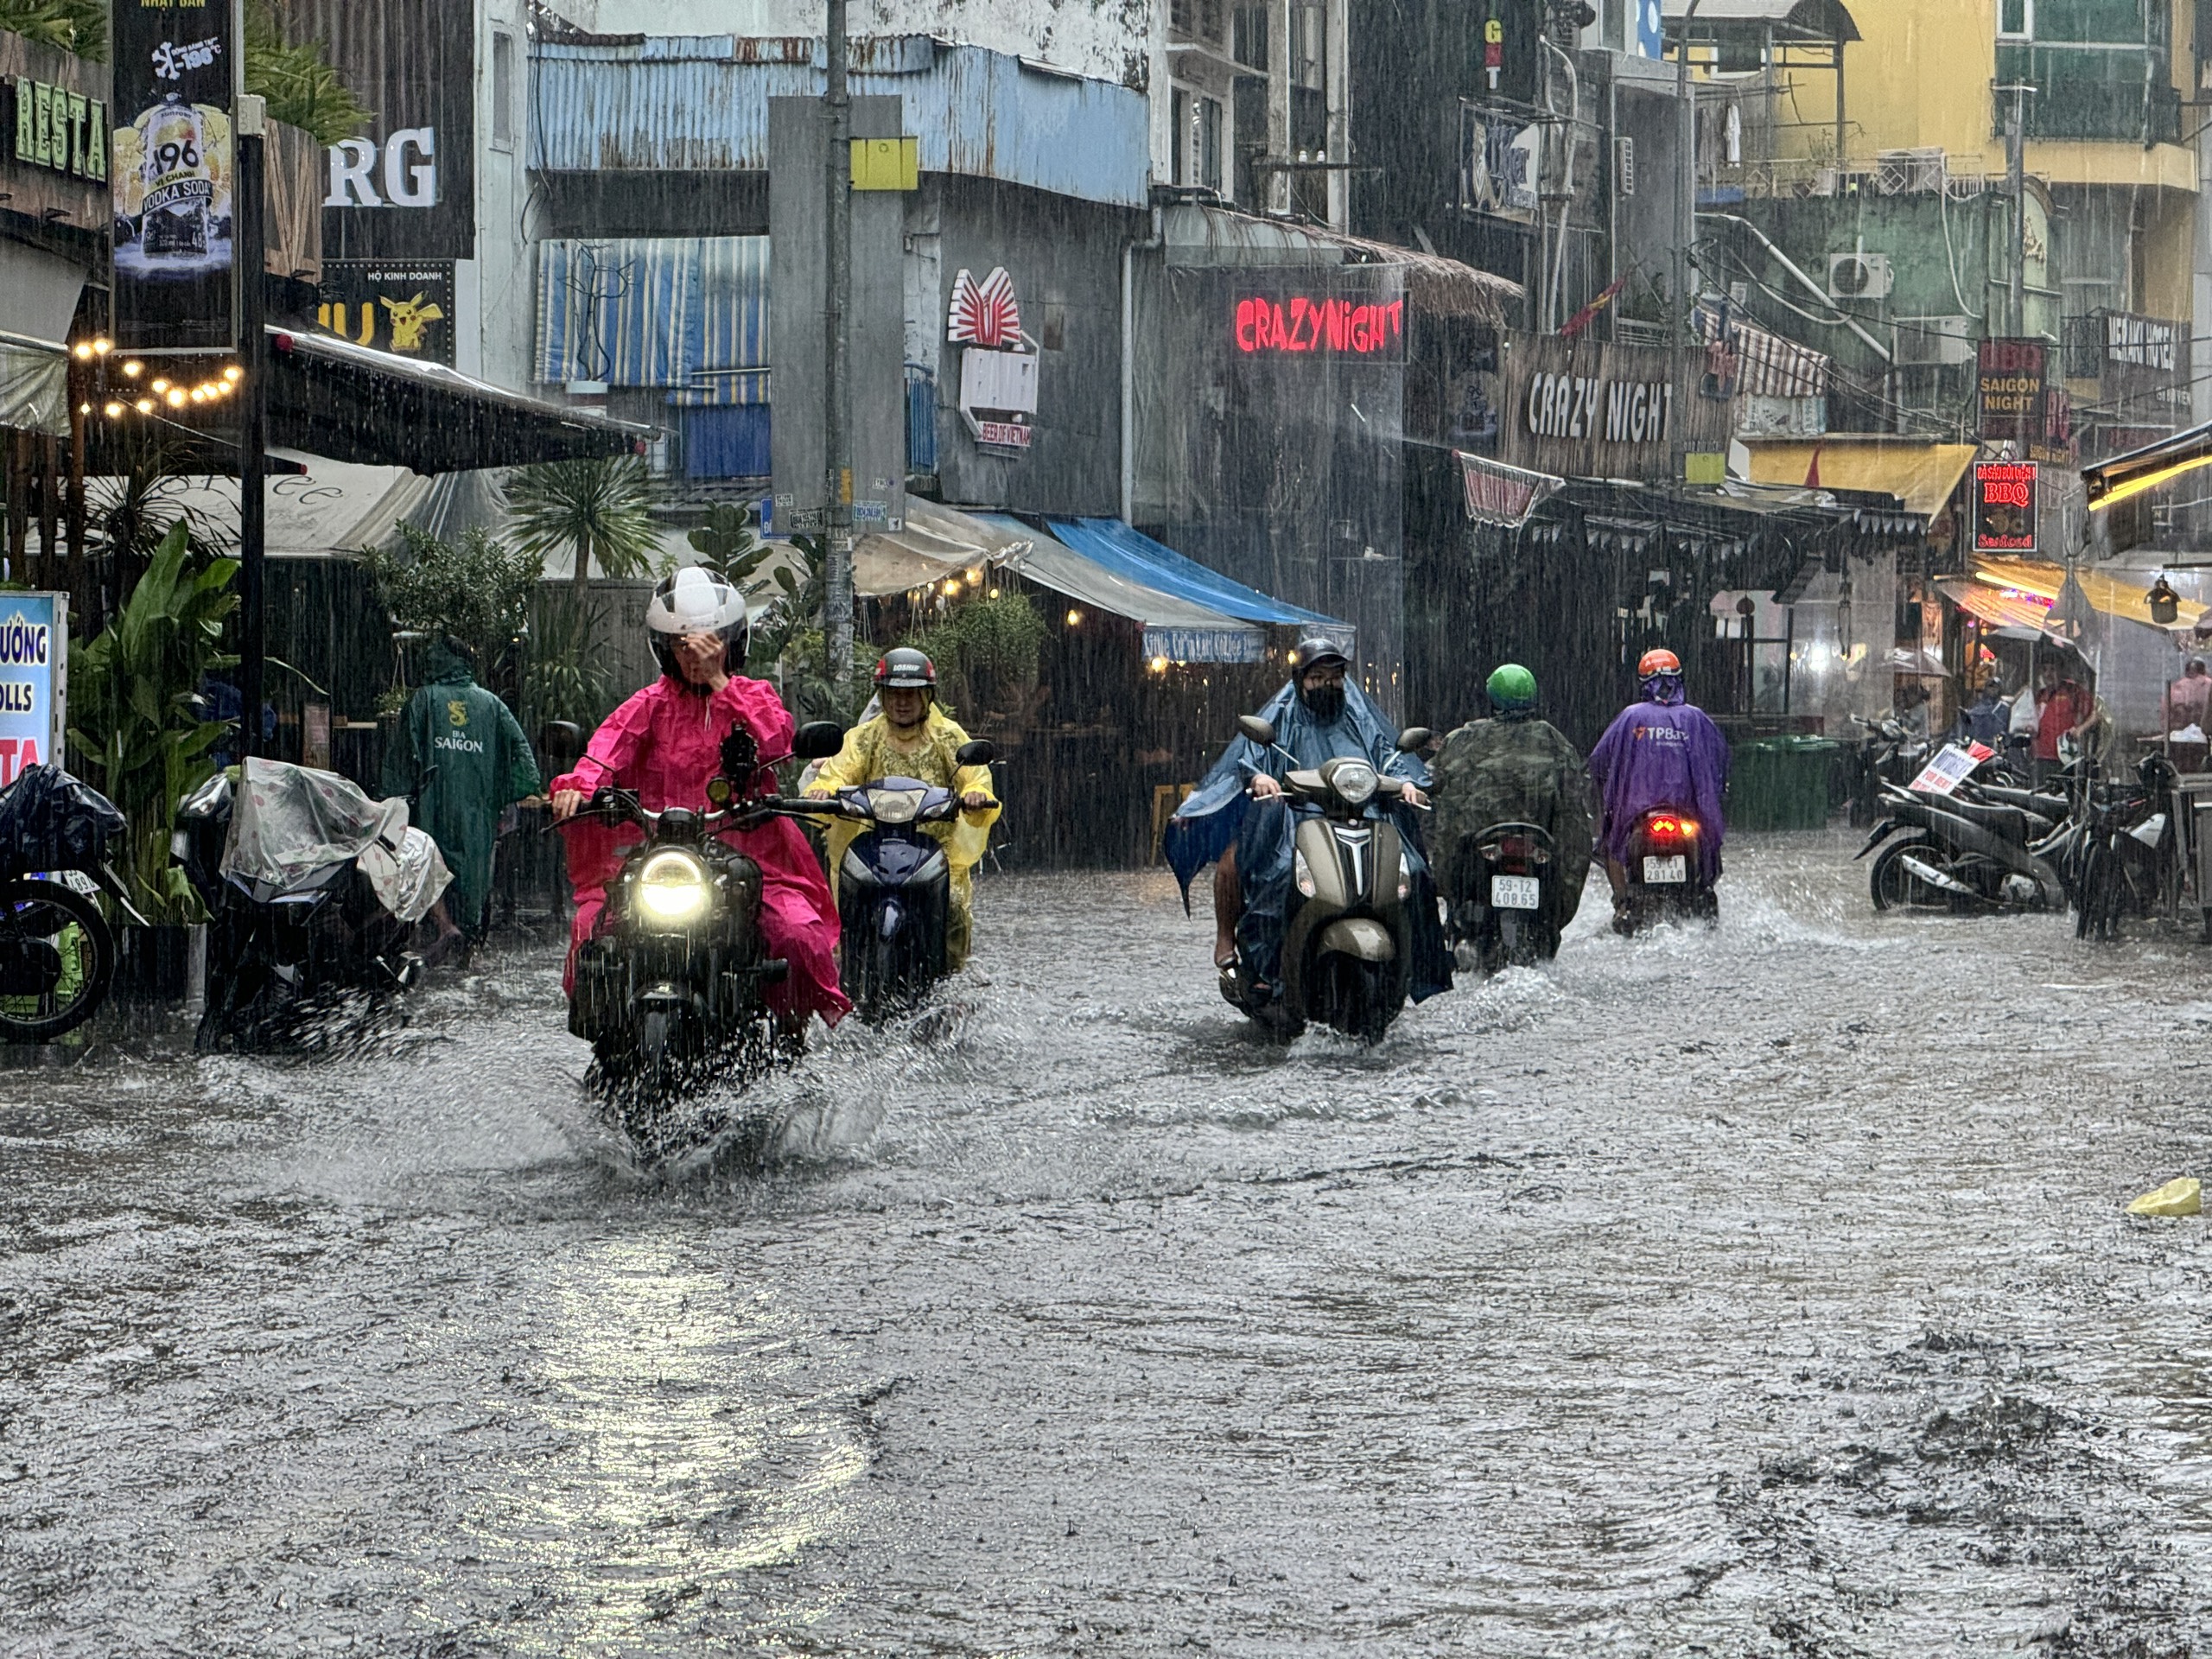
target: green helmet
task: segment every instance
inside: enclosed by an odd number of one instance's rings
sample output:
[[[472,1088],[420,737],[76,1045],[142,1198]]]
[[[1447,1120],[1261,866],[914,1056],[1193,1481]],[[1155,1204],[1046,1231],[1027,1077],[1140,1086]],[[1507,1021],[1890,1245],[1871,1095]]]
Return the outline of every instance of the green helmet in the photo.
[[[1537,695],[1536,682],[1532,673],[1523,666],[1510,663],[1498,666],[1489,677],[1486,689],[1492,709],[1501,712],[1522,710],[1534,706]]]

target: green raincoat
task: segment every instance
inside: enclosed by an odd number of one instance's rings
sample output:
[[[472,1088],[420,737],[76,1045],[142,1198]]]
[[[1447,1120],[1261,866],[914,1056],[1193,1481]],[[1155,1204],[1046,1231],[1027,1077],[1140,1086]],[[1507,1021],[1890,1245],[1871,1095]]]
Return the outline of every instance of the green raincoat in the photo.
[[[458,925],[473,931],[481,927],[492,888],[494,847],[499,817],[505,806],[537,791],[541,781],[532,751],[515,718],[500,697],[476,685],[467,667],[449,652],[434,645],[429,663],[433,677],[410,701],[386,753],[382,779],[385,795],[414,797],[410,821],[433,836],[454,875],[448,911]]]
[[[1592,855],[1593,823],[1586,760],[1564,735],[1541,718],[1474,721],[1451,732],[1432,765],[1433,818],[1427,838],[1440,889],[1455,905],[1465,900],[1462,844],[1493,823],[1510,821],[1534,823],[1551,835],[1557,874],[1555,926],[1564,927],[1578,907]]]

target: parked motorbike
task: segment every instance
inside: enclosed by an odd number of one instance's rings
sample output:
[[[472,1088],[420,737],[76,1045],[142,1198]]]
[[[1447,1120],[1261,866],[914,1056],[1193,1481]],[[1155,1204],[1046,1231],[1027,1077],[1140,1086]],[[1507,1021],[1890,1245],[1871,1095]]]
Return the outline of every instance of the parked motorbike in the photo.
[[[639,1146],[653,1149],[666,1141],[675,1106],[694,1086],[732,1070],[749,1075],[772,1058],[766,990],[789,976],[789,962],[767,956],[759,921],[763,879],[758,863],[718,836],[777,815],[803,817],[823,812],[823,799],[752,793],[781,760],[828,758],[842,747],[842,731],[835,722],[815,722],[799,729],[791,755],[763,763],[750,734],[738,728],[723,741],[721,768],[702,807],[648,810],[631,790],[602,788],[571,818],[635,826],[645,831],[607,887],[606,908],[594,936],[579,950],[569,1007],[569,1031],[593,1044],[596,1078],[620,1110],[622,1126]]]
[[[1295,814],[1293,893],[1286,912],[1280,983],[1272,995],[1259,991],[1243,953],[1220,979],[1224,997],[1249,1016],[1287,1038],[1316,1020],[1366,1044],[1378,1041],[1402,1010],[1410,988],[1411,944],[1406,911],[1413,878],[1398,830],[1383,809],[1399,800],[1405,785],[1358,758],[1336,758],[1316,768],[1294,768],[1282,779],[1285,802]],[[1241,734],[1262,747],[1275,747],[1273,722],[1249,715],[1237,720]],[[1428,729],[1414,727],[1396,740],[1400,753],[1415,753],[1431,740]]]
[[[1662,807],[1645,811],[1630,831],[1625,867],[1626,884],[1623,903],[1618,907],[1613,925],[1618,932],[1632,935],[1660,922],[1695,919],[1711,924],[1718,921],[1717,895],[1704,870],[1699,850],[1707,829],[1693,813],[1677,807]]]
[[[1897,719],[1885,716],[1872,721],[1853,715],[1853,722],[1862,729],[1856,753],[1850,821],[1853,827],[1865,827],[1879,817],[1881,792],[1885,788],[1904,788],[1919,773],[1933,749],[1929,739],[1913,733]]]
[[[2181,796],[2178,772],[2164,756],[2153,753],[2142,759],[2133,785],[2094,785],[2086,795],[2074,886],[2077,937],[2109,941],[2119,938],[2123,919],[2170,913],[2177,906],[2183,874]]]
[[[1501,823],[1489,826],[1464,841],[1458,867],[1464,891],[1451,897],[1449,930],[1457,966],[1468,972],[1494,973],[1508,965],[1529,965],[1555,957],[1560,939],[1552,918],[1558,912],[1552,837],[1540,827],[1524,823]]]
[[[907,778],[888,777],[842,790],[818,803],[817,810],[869,826],[856,836],[843,855],[837,873],[841,930],[839,963],[842,987],[863,1020],[873,1024],[917,1005],[945,974],[951,876],[944,849],[926,826],[955,821],[962,810],[957,792]],[[988,766],[996,754],[993,744],[978,739],[962,745],[954,757],[961,766]]]
[[[208,910],[206,1004],[195,1041],[200,1049],[256,1050],[298,1040],[340,1005],[364,997],[373,1005],[414,985],[421,977],[422,960],[409,948],[415,925],[388,909],[357,856],[320,862],[283,879],[222,869],[232,832],[237,785],[226,770],[218,772],[181,802],[171,840],[171,854]]]
[[[29,766],[0,796],[0,1043],[47,1043],[82,1024],[99,1008],[110,991],[118,957],[117,938],[93,896],[103,891],[133,923],[145,925],[107,860],[107,843],[127,827],[121,813],[103,796],[56,766]]]
[[[2049,908],[2064,903],[2072,892],[2067,873],[2078,859],[2083,826],[2073,818],[2064,795],[1967,782],[1948,796],[1901,788],[1885,789],[1881,796],[1884,816],[1856,856],[1862,859],[1881,849],[1869,873],[1870,894],[1877,910],[1928,909],[1954,912]]]

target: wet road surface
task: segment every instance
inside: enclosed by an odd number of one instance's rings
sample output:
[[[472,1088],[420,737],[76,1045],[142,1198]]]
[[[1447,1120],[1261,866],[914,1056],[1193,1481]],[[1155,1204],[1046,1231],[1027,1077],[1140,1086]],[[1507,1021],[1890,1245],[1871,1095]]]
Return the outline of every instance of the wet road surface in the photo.
[[[2212,1173],[2212,950],[2175,939],[2079,946],[2061,919],[1876,919],[1842,833],[1751,840],[1732,852],[1720,931],[1615,940],[1587,906],[1558,962],[1429,1002],[1368,1052],[1321,1034],[1284,1052],[1255,1037],[1211,990],[1205,922],[1184,918],[1164,875],[1032,878],[985,886],[976,1007],[898,1034],[849,1027],[761,1091],[767,1127],[710,1167],[642,1175],[593,1128],[550,953],[511,955],[422,997],[414,1027],[363,1057],[307,1065],[185,1057],[0,1074],[0,1655],[838,1654],[2170,1655],[2212,1651],[2212,1398],[2208,1400],[2205,1221],[2130,1220],[2120,1204],[2177,1173]]]

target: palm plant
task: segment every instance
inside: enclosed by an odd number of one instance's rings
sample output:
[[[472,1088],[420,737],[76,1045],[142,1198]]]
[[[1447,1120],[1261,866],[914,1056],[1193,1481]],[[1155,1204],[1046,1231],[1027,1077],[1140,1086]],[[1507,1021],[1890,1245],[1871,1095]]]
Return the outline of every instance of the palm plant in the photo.
[[[523,552],[541,556],[559,548],[574,557],[574,584],[580,604],[587,592],[594,560],[604,575],[630,577],[647,572],[658,544],[650,511],[653,495],[652,482],[643,461],[633,456],[607,456],[540,463],[519,469],[509,480],[505,492]]]
[[[92,60],[104,60],[106,55],[107,0],[0,0],[0,29]]]

